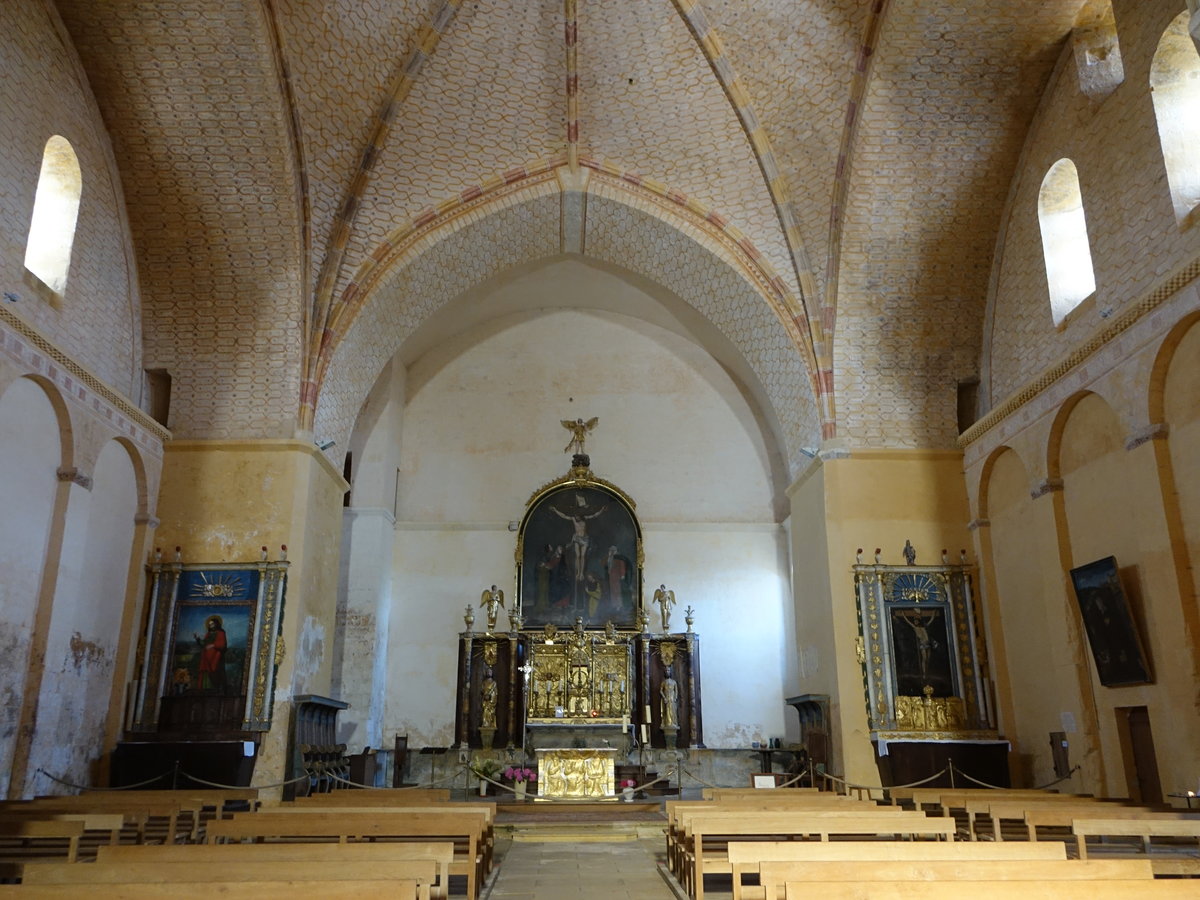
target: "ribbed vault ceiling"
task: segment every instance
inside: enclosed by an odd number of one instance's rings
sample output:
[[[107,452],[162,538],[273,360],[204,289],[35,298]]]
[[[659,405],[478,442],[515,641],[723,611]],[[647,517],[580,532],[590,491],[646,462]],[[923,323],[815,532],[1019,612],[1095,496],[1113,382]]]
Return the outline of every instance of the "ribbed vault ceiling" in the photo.
[[[359,274],[446,209],[546,168],[597,169],[653,190],[725,231],[773,283],[761,299],[784,324],[750,336],[747,352],[776,355],[784,331],[807,374],[805,410],[775,410],[780,422],[817,421],[823,432],[802,440],[843,438],[855,446],[948,446],[954,436],[954,382],[976,372],[988,275],[1001,207],[1035,106],[1081,4],[1080,0],[961,0],[399,0],[55,0],[112,133],[132,222],[145,300],[146,365],[168,365],[176,371],[175,433],[195,437],[276,435],[290,422],[309,429],[321,389],[339,345],[353,333]],[[218,358],[188,340],[198,320],[232,321],[237,361]],[[257,391],[261,401],[249,405],[212,400],[224,386]],[[390,280],[389,303],[420,305],[424,300],[397,292]]]

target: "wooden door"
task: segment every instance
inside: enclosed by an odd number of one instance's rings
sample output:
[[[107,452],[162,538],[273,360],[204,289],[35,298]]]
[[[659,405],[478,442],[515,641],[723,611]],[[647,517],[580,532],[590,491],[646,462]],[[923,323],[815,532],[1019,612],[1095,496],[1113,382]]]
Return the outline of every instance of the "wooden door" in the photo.
[[[1147,804],[1162,804],[1163,794],[1156,759],[1147,706],[1117,708],[1118,720],[1124,733],[1122,742],[1126,755],[1125,765],[1130,799]]]

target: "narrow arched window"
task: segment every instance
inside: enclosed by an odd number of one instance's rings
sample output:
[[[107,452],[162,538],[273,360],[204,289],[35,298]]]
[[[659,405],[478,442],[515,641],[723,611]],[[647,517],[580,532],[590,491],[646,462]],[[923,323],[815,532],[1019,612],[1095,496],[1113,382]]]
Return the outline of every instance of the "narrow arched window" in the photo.
[[[1080,88],[1087,96],[1097,101],[1102,100],[1114,91],[1124,80],[1124,69],[1111,0],[1087,0],[1077,15],[1072,37],[1072,42]]]
[[[45,146],[36,192],[25,258],[25,267],[55,293],[61,295],[66,285],[81,194],[81,172],[75,152],[66,138],[56,135],[48,140]]]
[[[1188,13],[1184,12],[1173,21],[1161,38],[1152,62],[1150,78],[1153,101],[1171,196],[1177,221],[1182,225],[1193,210],[1200,206],[1200,56],[1188,31]]]
[[[1055,163],[1044,178],[1039,196],[1038,211],[1054,325],[1060,324],[1067,314],[1095,291],[1095,278],[1077,170],[1073,162],[1065,158]]]

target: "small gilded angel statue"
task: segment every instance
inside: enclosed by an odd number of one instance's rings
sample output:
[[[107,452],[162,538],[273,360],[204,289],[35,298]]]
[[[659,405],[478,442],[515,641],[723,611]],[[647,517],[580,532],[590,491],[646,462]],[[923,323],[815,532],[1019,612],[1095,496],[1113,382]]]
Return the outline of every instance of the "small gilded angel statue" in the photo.
[[[493,584],[482,592],[481,599],[481,605],[486,609],[487,623],[487,632],[494,633],[500,609],[504,607],[504,593]]]
[[[561,425],[572,433],[571,439],[563,452],[581,456],[585,453],[584,446],[587,434],[594,429],[598,422],[598,417],[593,417],[585,422],[581,417],[575,420],[561,420]]]
[[[672,607],[676,604],[675,592],[672,590],[667,590],[663,584],[656,590],[653,597],[653,602],[660,606],[661,615],[662,631],[665,633],[669,631],[669,621]]]

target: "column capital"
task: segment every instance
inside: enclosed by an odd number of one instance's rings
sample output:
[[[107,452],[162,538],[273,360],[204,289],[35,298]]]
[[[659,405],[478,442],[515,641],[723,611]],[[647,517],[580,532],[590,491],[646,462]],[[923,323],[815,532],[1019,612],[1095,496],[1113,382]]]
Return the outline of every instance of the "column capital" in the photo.
[[[93,486],[93,479],[80,470],[76,467],[59,467],[56,471],[57,481],[74,483],[90,491]]]
[[[1125,450],[1130,451],[1148,442],[1159,439],[1166,438],[1169,432],[1169,427],[1167,423],[1155,423],[1136,430],[1130,433],[1125,442]]]
[[[1030,495],[1033,500],[1049,494],[1063,490],[1064,484],[1062,479],[1054,478],[1048,478],[1034,484],[1030,491]]]

